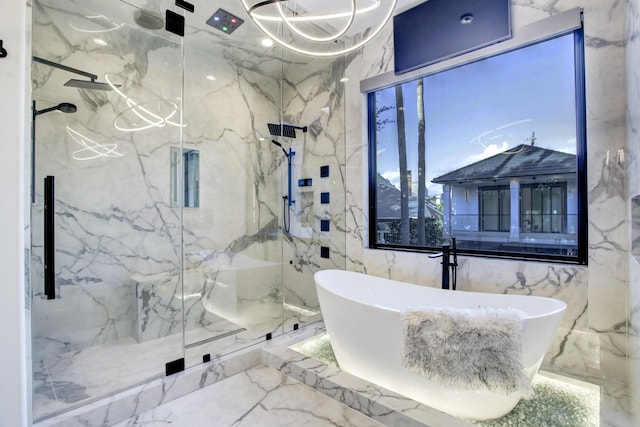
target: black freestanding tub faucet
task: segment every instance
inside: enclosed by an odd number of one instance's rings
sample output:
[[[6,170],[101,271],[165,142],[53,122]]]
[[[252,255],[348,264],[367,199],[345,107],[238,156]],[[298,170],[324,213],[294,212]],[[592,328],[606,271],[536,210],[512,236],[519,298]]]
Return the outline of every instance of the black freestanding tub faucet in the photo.
[[[435,254],[429,255],[429,258],[437,258],[442,257],[442,289],[449,289],[456,290],[457,280],[457,269],[458,265],[457,258],[457,253],[456,238],[451,238],[451,244],[442,244],[442,251]]]

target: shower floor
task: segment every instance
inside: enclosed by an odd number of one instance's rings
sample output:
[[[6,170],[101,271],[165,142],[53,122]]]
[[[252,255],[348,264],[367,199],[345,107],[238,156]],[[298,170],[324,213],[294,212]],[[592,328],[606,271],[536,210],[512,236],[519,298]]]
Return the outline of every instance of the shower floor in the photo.
[[[238,307],[241,315],[229,320],[223,319],[207,326],[187,331],[184,338],[179,334],[139,343],[132,337],[123,338],[115,342],[90,346],[77,351],[39,351],[40,354],[53,354],[49,359],[33,359],[33,417],[36,421],[79,406],[132,386],[144,383],[165,374],[165,363],[186,356],[186,365],[190,366],[190,357],[185,349],[203,343],[215,344],[201,347],[200,353],[209,352],[213,355],[227,353],[252,344],[269,332],[277,331],[283,325],[282,302],[253,302]],[[288,323],[307,321],[296,313],[286,309],[284,317]],[[33,347],[42,348],[55,349],[55,343],[35,342]],[[226,339],[216,340],[218,336]],[[194,364],[202,361],[195,360]]]

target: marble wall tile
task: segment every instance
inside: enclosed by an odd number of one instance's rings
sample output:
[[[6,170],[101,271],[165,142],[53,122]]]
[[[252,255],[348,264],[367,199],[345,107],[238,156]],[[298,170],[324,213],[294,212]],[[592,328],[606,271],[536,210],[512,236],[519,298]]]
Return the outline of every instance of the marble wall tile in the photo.
[[[184,211],[186,253],[222,249],[275,263],[283,261],[284,299],[302,307],[317,308],[311,273],[320,268],[345,268],[431,286],[440,286],[439,262],[418,254],[366,250],[368,205],[366,197],[367,149],[359,80],[392,70],[393,57],[391,24],[362,51],[335,60],[312,62],[294,56],[285,58],[283,106],[279,106],[280,86],[273,74],[277,61],[250,54],[248,49],[220,47],[219,57],[240,59],[216,62],[216,80],[208,87],[188,82],[184,95],[185,118],[184,145],[201,152],[201,209]],[[560,0],[555,2],[512,0],[513,24],[517,27],[578,6],[585,9],[587,69],[590,245],[589,266],[577,268],[540,263],[515,263],[475,258],[462,259],[460,289],[556,296],[570,304],[546,363],[573,371],[586,372],[625,382],[628,368],[621,368],[630,353],[625,344],[628,312],[637,313],[638,298],[628,284],[637,283],[637,275],[628,266],[629,241],[628,198],[640,193],[629,166],[639,154],[629,135],[636,135],[634,116],[634,75],[629,64],[637,59],[624,41],[635,42],[637,9],[636,1]],[[88,322],[87,333],[80,341],[60,339],[66,346],[122,336],[126,324],[133,324],[136,309],[111,306],[106,295],[95,290],[95,282],[109,276],[106,288],[124,287],[135,273],[148,274],[175,271],[180,262],[177,239],[181,231],[177,212],[168,205],[168,148],[177,145],[180,139],[177,127],[167,134],[117,136],[112,129],[112,117],[122,111],[123,101],[85,91],[77,101],[83,109],[66,123],[78,123],[93,136],[115,139],[127,156],[122,162],[102,162],[99,168],[79,167],[67,176],[77,184],[69,196],[81,194],[82,198],[62,206],[59,216],[65,220],[63,266],[68,272],[58,292],[77,305],[98,304],[97,316]],[[178,55],[174,41],[163,39],[141,49],[105,55],[71,37],[55,39],[33,43],[36,54],[53,54],[58,61],[80,61],[112,73],[125,73],[126,86],[167,98],[181,96],[172,85],[158,84],[178,72],[164,63]],[[333,200],[327,211],[314,196],[305,217],[311,231],[287,238],[282,252],[274,237],[282,223],[283,172],[286,166],[281,152],[266,141],[260,141],[256,132],[268,138],[265,123],[278,121],[282,109],[285,121],[311,127],[302,139],[297,175],[314,178],[314,191],[329,189]],[[38,66],[34,71],[37,100],[48,105],[60,102],[60,76]],[[69,147],[49,144],[37,148],[61,169],[68,166]],[[185,53],[191,75],[212,68],[207,56],[195,50]],[[49,141],[60,139],[58,124],[49,116],[40,117],[37,131]],[[65,14],[55,9],[41,19],[40,25],[61,27]],[[124,187],[136,194],[122,206],[113,207],[104,201],[117,196]],[[104,176],[118,176],[125,183],[94,190],[96,182],[112,182]],[[40,281],[38,242],[34,242],[34,284]],[[317,181],[320,165],[331,165],[331,180]],[[332,220],[329,237],[318,230],[321,217]],[[116,225],[112,234],[96,238],[105,224]],[[65,288],[80,278],[79,291],[71,296]],[[319,246],[329,246],[332,258],[321,258]],[[35,314],[34,330],[50,321]],[[133,294],[123,289],[115,294],[133,300]],[[628,150],[627,163],[621,162],[620,150]],[[90,180],[82,179],[88,168],[94,177]],[[135,233],[139,230],[154,230],[142,237]],[[350,80],[345,84],[338,82],[344,73]],[[625,97],[632,100],[625,112]],[[633,297],[628,311],[627,293]],[[81,230],[86,221],[93,229]],[[82,252],[98,246],[98,252]],[[224,104],[233,99],[233,109]],[[625,15],[629,26],[624,34]]]
[[[319,269],[345,267],[345,156],[343,58],[314,61],[306,57],[283,56],[279,48],[256,50],[250,37],[231,37],[188,25],[184,40],[164,32],[143,31],[132,21],[136,6],[160,13],[159,5],[137,0],[113,8],[97,2],[39,0],[35,5],[34,54],[98,74],[101,82],[106,74],[121,88],[108,92],[64,88],[67,74],[39,63],[34,68],[34,96],[40,108],[64,101],[77,103],[79,112],[71,116],[45,115],[38,118],[37,159],[38,182],[47,173],[57,177],[57,264],[59,301],[47,302],[37,290],[34,314],[34,352],[38,365],[50,366],[58,354],[133,337],[140,344],[187,330],[186,344],[205,342],[216,334],[233,331],[234,335],[187,350],[187,364],[197,363],[206,351],[216,356],[262,341],[268,331],[276,336],[297,323],[308,323],[317,317],[318,305],[312,274]],[[181,209],[170,204],[170,149],[181,146],[199,152],[199,207]],[[282,122],[309,126],[295,141],[276,137],[287,149],[291,143],[297,152],[294,160],[294,192],[298,202],[292,209],[292,233],[282,239],[282,196],[286,191],[286,161],[280,149],[271,144],[267,124]],[[100,143],[111,142],[120,156],[80,162],[72,158],[76,142],[66,133],[65,124]],[[139,120],[122,93],[163,117],[183,109],[183,127],[177,114],[159,128],[151,126],[138,132],[122,132],[113,125],[137,127]],[[42,231],[38,221],[33,234],[32,283],[42,284]],[[118,25],[118,29],[102,33],[108,46],[98,47],[78,27],[106,24]],[[248,322],[257,329],[234,334],[233,328],[249,328],[239,313],[259,310]],[[310,191],[301,191],[295,183],[305,176],[314,179]],[[277,306],[283,299],[299,311],[283,315]],[[34,217],[42,216],[41,191],[33,208]],[[331,193],[331,204],[320,204],[320,191]],[[320,166],[330,166],[330,177],[319,177]],[[330,220],[329,232],[320,230],[320,220]],[[204,8],[196,8],[197,19],[207,20]],[[329,258],[322,257],[321,246],[329,248]],[[226,0],[222,2],[233,10],[238,4]],[[180,282],[180,268],[184,268],[184,283]]]
[[[280,82],[270,74],[280,62],[270,54],[254,55],[242,45],[214,44],[217,50],[204,53],[196,48],[204,34],[194,33],[185,46],[185,86],[182,92],[182,51],[179,40],[149,35],[131,24],[133,10],[123,7],[112,12],[125,22],[120,31],[106,33],[109,48],[96,49],[69,24],[79,26],[89,6],[69,1],[55,6],[45,1],[36,3],[34,54],[101,74],[109,73],[122,90],[152,111],[182,102],[185,112],[184,147],[200,150],[200,208],[181,211],[169,205],[169,148],[180,145],[182,131],[177,125],[128,133],[114,129],[114,123],[126,124],[131,115],[130,106],[116,93],[61,88],[67,74],[38,63],[34,68],[34,97],[41,108],[63,99],[77,103],[79,112],[62,124],[54,114],[38,117],[38,182],[45,173],[57,176],[58,221],[57,250],[58,291],[63,305],[79,305],[87,310],[53,319],[41,306],[34,313],[34,331],[50,334],[55,330],[71,330],[81,323],[87,332],[63,339],[79,347],[92,343],[106,342],[131,333],[131,324],[148,322],[138,319],[140,311],[166,314],[152,319],[165,324],[155,329],[160,335],[181,330],[180,301],[173,296],[180,283],[170,282],[164,299],[154,292],[156,312],[148,304],[143,307],[131,298],[136,283],[132,276],[162,274],[175,276],[181,265],[181,245],[186,253],[229,249],[230,253],[249,252],[258,259],[280,262],[281,251],[267,242],[278,239],[274,231],[279,209],[277,163],[279,156],[268,143],[260,142],[254,128],[266,133],[266,121],[273,121],[279,110]],[[72,158],[75,142],[66,134],[64,123],[98,141],[115,142],[122,157],[79,162]],[[34,228],[33,283],[42,283],[40,233]],[[204,308],[190,309],[186,320],[196,325],[206,323]],[[274,281],[258,285],[251,297],[259,299],[273,291],[259,286],[272,286]],[[34,217],[41,217],[41,204],[34,205]],[[204,80],[206,74],[215,74],[215,81]],[[238,290],[239,298],[246,297],[241,286]],[[216,55],[225,61],[211,61]]]
[[[280,120],[282,63],[278,52],[253,49],[250,41],[188,28],[184,46],[178,37],[142,30],[133,23],[134,10],[125,4],[112,8],[98,2],[54,2],[43,0],[35,3],[34,55],[99,74],[99,82],[107,72],[122,91],[150,110],[168,115],[172,106],[183,107],[185,128],[165,123],[162,129],[151,128],[138,132],[120,132],[113,123],[135,125],[130,104],[115,91],[103,92],[63,87],[70,75],[39,63],[33,67],[34,97],[40,109],[63,101],[76,103],[79,111],[75,115],[46,114],[37,118],[37,183],[47,174],[56,175],[58,299],[52,302],[42,298],[42,238],[40,185],[33,209],[34,222],[31,279],[36,284],[33,313],[34,363],[36,376],[46,377],[43,369],[57,363],[60,355],[133,337],[140,343],[202,327],[211,337],[234,325],[221,325],[219,313],[232,318],[233,304],[222,304],[221,298],[233,298],[237,309],[262,304],[270,311],[282,297],[282,244],[278,229],[280,217],[282,155],[269,143],[267,123]],[[170,205],[170,148],[181,146],[200,151],[200,207],[180,209]],[[114,143],[122,156],[82,161],[72,159],[77,144],[66,132],[66,124],[100,143]],[[228,348],[213,347],[213,357],[262,341],[266,332],[283,333],[282,313],[273,310],[267,330],[221,340]],[[123,27],[103,34],[108,46],[99,48],[73,28],[89,24],[86,17],[103,13]],[[198,363],[205,349],[189,352],[188,364]],[[186,268],[184,292],[178,278],[182,266]],[[323,89],[312,85],[307,96],[319,96]],[[188,333],[187,343],[207,338]],[[221,297],[219,284],[225,285],[229,292]],[[319,127],[332,128],[318,116]],[[85,391],[97,389],[85,384]]]
[[[344,58],[312,59],[287,52],[285,56],[283,118],[285,123],[308,127],[307,134],[297,130],[297,139],[284,142],[293,146],[295,153],[293,168],[293,196],[295,203],[290,210],[291,214],[290,232],[284,235],[284,302],[307,310],[318,311],[319,307],[312,274],[319,269],[345,268],[345,177],[344,84],[341,80],[345,69]],[[310,187],[297,187],[297,179],[311,178],[313,183]],[[330,200],[328,204],[321,203],[320,194],[329,192]],[[329,231],[322,231],[321,220],[329,220]],[[321,167],[329,167],[328,176],[322,177],[320,171]],[[321,246],[327,248],[329,257],[323,257]],[[287,175],[283,173],[283,185]],[[286,195],[286,187],[281,189]]]
[[[629,206],[626,187],[628,170],[625,155],[627,148],[625,66],[625,56],[630,50],[625,46],[624,19],[633,2],[562,0],[552,2],[512,0],[512,23],[516,28],[576,7],[583,7],[586,38],[586,67],[589,213],[589,267],[580,267],[528,262],[513,262],[474,258],[463,258],[458,282],[461,289],[504,293],[509,292],[558,297],[568,303],[568,308],[556,340],[544,363],[572,372],[596,375],[620,382],[628,381],[626,362],[628,351],[622,342],[627,333],[629,279],[628,275],[629,227],[626,215]],[[365,102],[359,91],[359,81],[392,69],[392,43],[390,39],[390,29],[386,29],[380,36],[353,57],[348,66],[346,128],[348,145],[347,170],[348,223],[347,240],[347,260],[350,269],[416,283],[439,284],[439,261],[408,253],[367,249],[367,216],[368,202],[366,198],[366,130],[362,125]]]
[[[636,0],[626,1],[627,9],[625,24],[625,38],[627,42],[626,59],[626,89],[627,93],[626,130],[627,141],[626,154],[626,163],[628,172],[627,193],[631,206],[630,210],[631,214],[630,223],[631,256],[629,256],[629,310],[630,314],[627,332],[628,336],[629,378],[631,393],[629,398],[636,424],[640,423],[640,371],[640,261],[638,250],[638,233],[640,218],[640,211],[638,207],[638,197],[640,193],[640,182],[638,168],[638,161],[640,157],[640,134],[638,130],[640,123],[640,73],[637,66],[640,61],[640,2]]]

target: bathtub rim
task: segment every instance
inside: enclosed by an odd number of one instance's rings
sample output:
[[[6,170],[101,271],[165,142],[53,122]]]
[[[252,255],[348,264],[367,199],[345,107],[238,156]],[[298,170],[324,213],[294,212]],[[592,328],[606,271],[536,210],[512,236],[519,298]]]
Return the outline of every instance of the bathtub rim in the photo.
[[[532,320],[556,315],[564,312],[568,306],[566,302],[556,298],[531,295],[509,294],[501,294],[489,292],[483,292],[459,290],[446,290],[435,287],[396,280],[355,271],[332,269],[325,269],[314,272],[314,281],[316,285],[322,287],[323,290],[337,297],[345,299],[357,304],[368,306],[372,306],[386,311],[399,314],[405,311],[418,309],[430,305],[424,304],[413,306],[408,306],[403,310],[388,307],[383,305],[366,303],[348,296],[343,293],[336,292],[318,281],[317,277],[327,275],[334,273],[344,274],[345,273],[360,276],[368,276],[385,281],[394,282],[405,285],[427,289],[431,291],[454,292],[463,292],[468,295],[481,295],[486,297],[488,295],[504,297],[514,297],[541,300],[553,305],[553,309],[540,314],[534,315],[527,313],[526,320]]]

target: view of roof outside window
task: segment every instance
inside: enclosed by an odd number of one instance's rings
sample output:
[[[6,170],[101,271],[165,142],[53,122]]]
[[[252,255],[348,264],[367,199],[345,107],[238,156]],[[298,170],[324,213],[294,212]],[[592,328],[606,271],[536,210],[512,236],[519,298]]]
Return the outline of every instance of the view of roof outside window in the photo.
[[[576,256],[578,241],[577,131],[575,39],[573,33],[374,92],[375,132],[371,149],[375,151],[375,195],[376,245],[435,248],[455,236],[461,250],[568,256]]]

